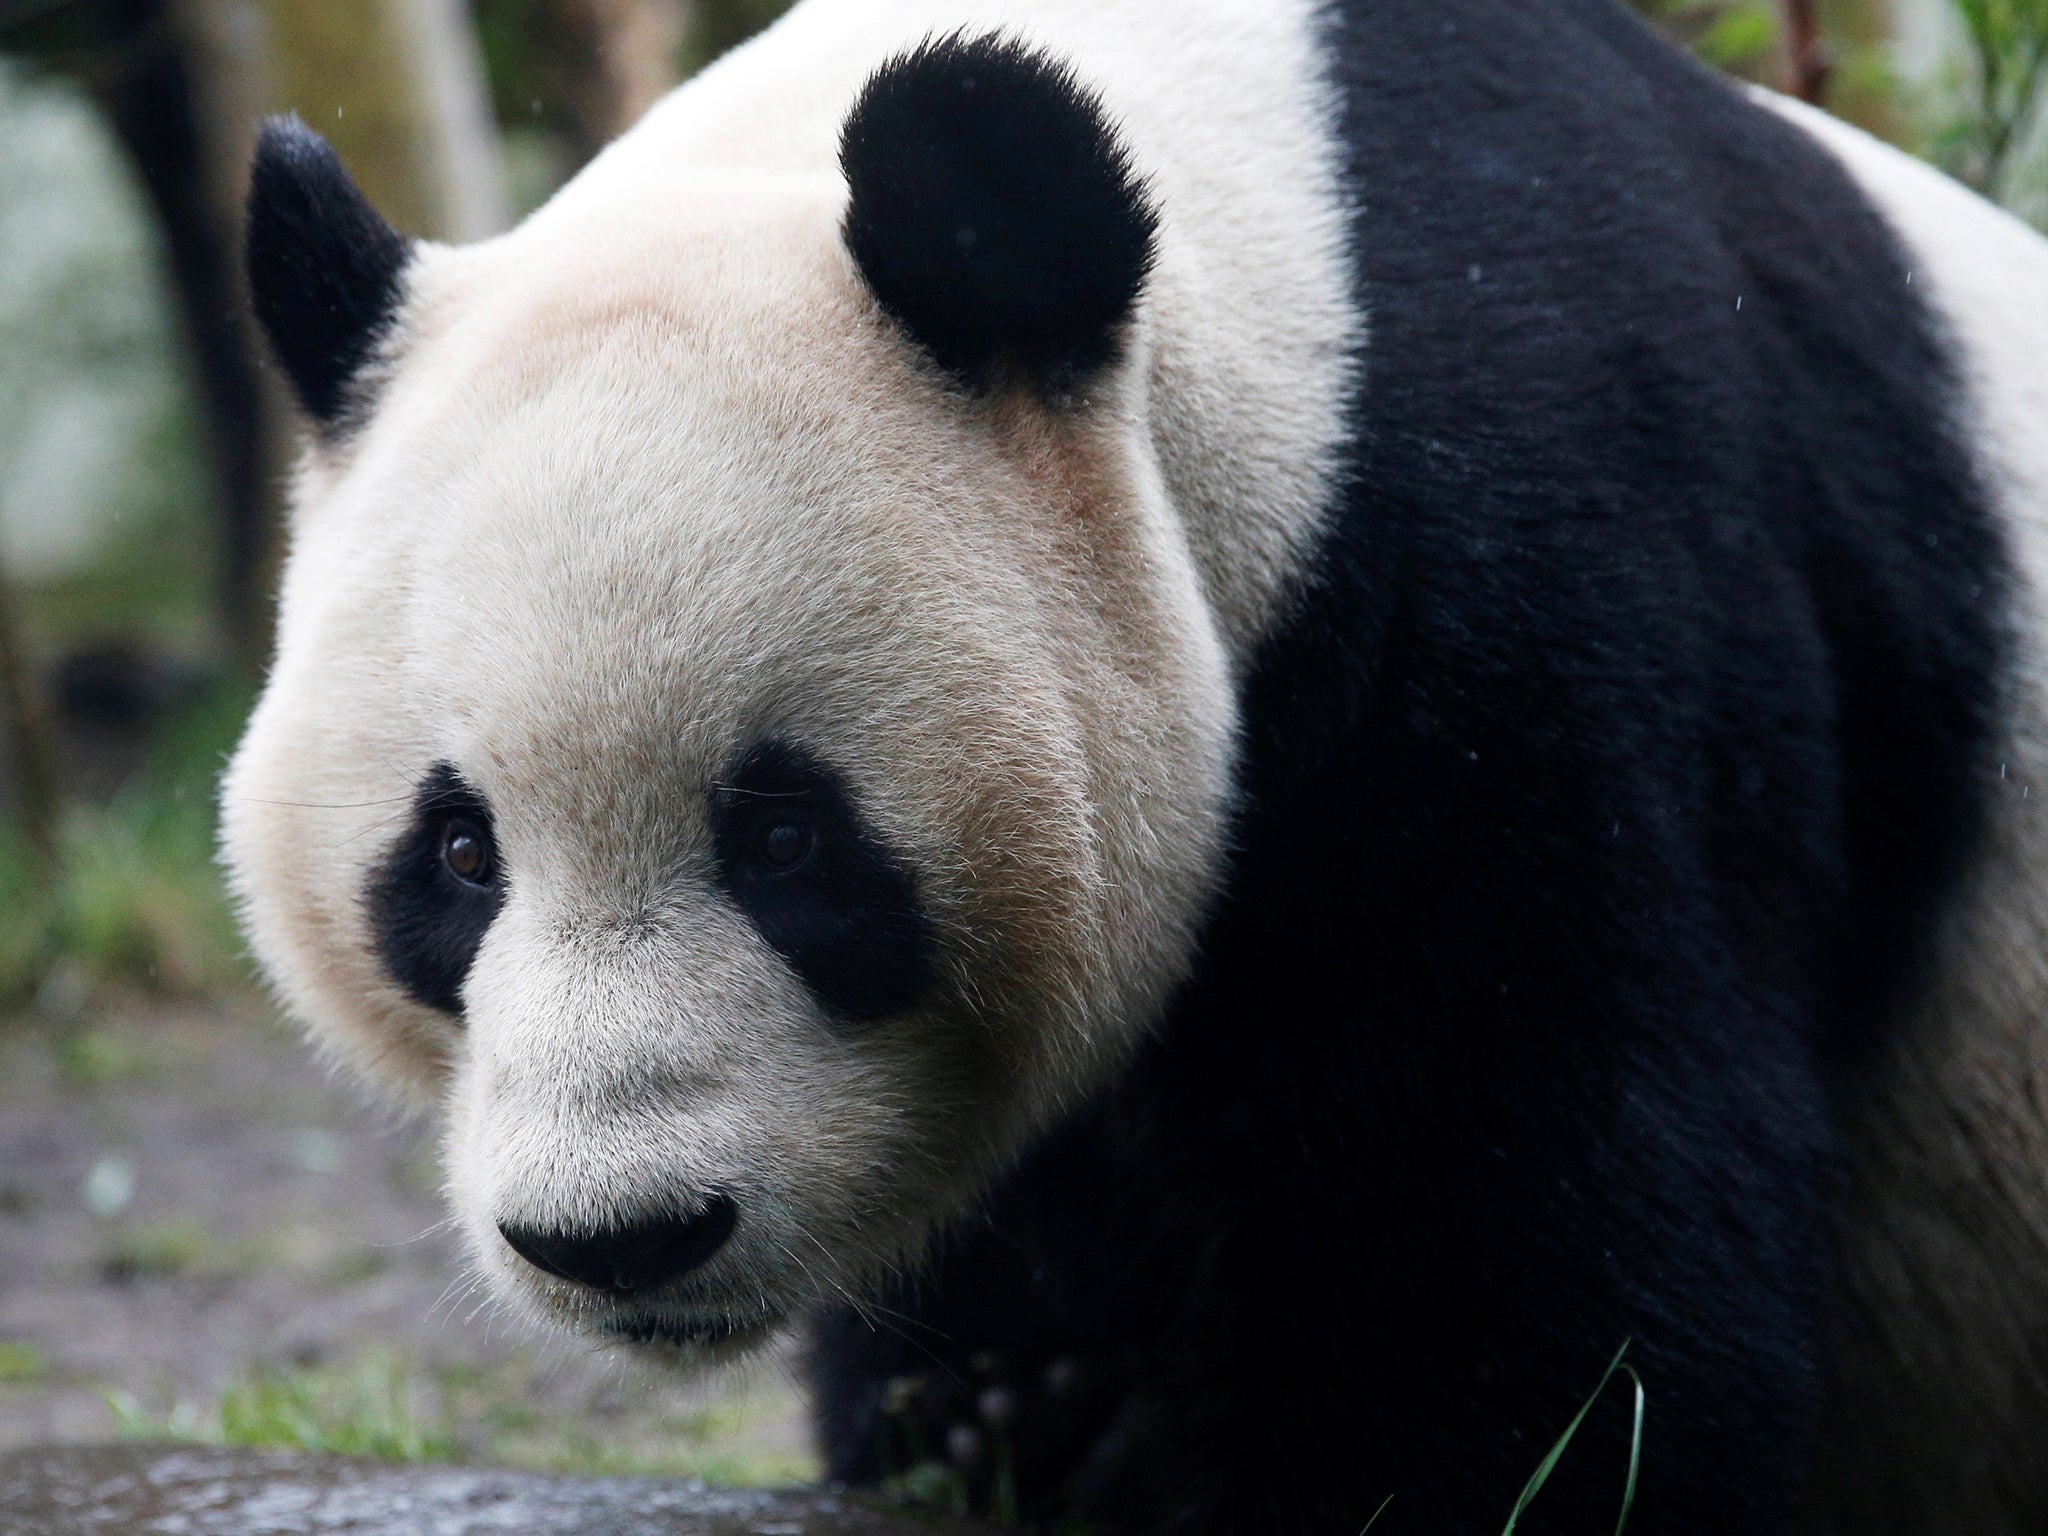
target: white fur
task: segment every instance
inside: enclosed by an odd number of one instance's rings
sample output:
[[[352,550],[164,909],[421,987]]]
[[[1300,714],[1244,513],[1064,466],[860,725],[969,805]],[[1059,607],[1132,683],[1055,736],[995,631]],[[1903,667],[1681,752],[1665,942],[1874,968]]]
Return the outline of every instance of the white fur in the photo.
[[[674,1311],[764,1325],[907,1254],[1040,1124],[1113,1068],[1183,974],[1219,860],[1235,724],[1232,687],[1326,501],[1355,343],[1329,100],[1318,87],[1306,0],[955,5],[814,0],[661,105],[519,230],[478,247],[421,249],[373,418],[338,457],[312,457],[299,483],[274,673],[225,785],[225,848],[258,953],[291,1009],[321,1039],[447,1110],[451,1195],[482,1265],[505,1293],[550,1316],[601,1321],[603,1308],[513,1258],[494,1227],[620,1221],[718,1186],[737,1197],[742,1219],[726,1250],[664,1299]],[[838,126],[866,74],[930,32],[998,26],[1067,57],[1115,115],[1161,210],[1158,262],[1126,361],[1081,408],[1054,412],[1018,394],[971,402],[940,387],[871,302],[839,240]],[[864,811],[912,859],[941,936],[941,980],[928,1007],[855,1036],[838,1031],[714,886],[705,812],[712,782],[748,737],[792,732],[847,770]],[[411,786],[436,761],[453,762],[494,806],[510,890],[465,986],[465,1028],[418,1006],[380,973],[363,912],[363,885],[401,827]]]
[[[2048,1335],[2048,814],[2048,240],[1929,168],[1823,113],[1759,92],[1769,104],[1818,137],[1858,181],[1910,251],[1913,283],[1944,324],[1967,389],[1961,416],[2017,568],[2011,601],[2015,650],[2001,763],[1983,787],[1992,804],[1991,836],[1944,933],[1935,981],[1908,1020],[1899,1054],[1875,1085],[1857,1126],[1862,1167],[1845,1234],[1850,1294],[1874,1331],[1850,1336],[1835,1432],[1845,1446],[1833,1463],[1848,1470],[1831,1516],[1847,1530],[1870,1518],[1864,1488],[1875,1482],[1905,1529],[1904,1500],[1924,1505],[1928,1528],[2017,1535],[2038,1512],[2026,1495],[2048,1426],[2048,1382],[2040,1374],[2040,1341]]]

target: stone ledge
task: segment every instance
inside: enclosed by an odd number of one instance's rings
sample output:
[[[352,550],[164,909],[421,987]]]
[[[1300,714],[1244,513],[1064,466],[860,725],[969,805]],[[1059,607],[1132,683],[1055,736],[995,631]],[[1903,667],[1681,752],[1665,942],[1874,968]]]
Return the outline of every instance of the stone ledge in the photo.
[[[590,1478],[461,1467],[391,1463],[299,1452],[134,1444],[33,1448],[0,1455],[0,1532],[43,1536],[371,1536],[725,1536],[971,1536],[978,1527],[889,1508],[864,1498],[821,1491],[767,1492],[640,1478]]]

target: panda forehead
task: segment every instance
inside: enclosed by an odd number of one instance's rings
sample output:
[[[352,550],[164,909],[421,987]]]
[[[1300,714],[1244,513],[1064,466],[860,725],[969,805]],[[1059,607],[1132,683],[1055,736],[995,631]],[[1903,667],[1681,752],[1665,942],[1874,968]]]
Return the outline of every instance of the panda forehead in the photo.
[[[747,178],[698,173],[675,175],[628,198],[560,197],[499,238],[465,248],[428,248],[413,279],[415,320],[452,338],[463,332],[477,362],[516,372],[522,361],[581,349],[589,332],[636,319],[662,330],[665,343],[699,347],[714,360],[723,345],[756,367],[788,366],[805,357],[834,358],[865,338],[869,299],[837,230],[844,193],[828,182],[809,178]]]
[[[651,666],[734,677],[794,652],[816,659],[933,641],[979,609],[985,617],[1030,600],[1014,574],[1038,523],[1029,477],[951,422],[895,422],[887,400],[867,411],[849,388],[839,403],[776,387],[736,388],[677,369],[672,388],[649,388],[631,346],[596,343],[555,373],[555,387],[502,417],[433,493],[416,501],[410,588],[421,623],[462,648],[555,663],[588,684],[601,674],[627,679]],[[402,475],[383,495],[410,500]]]
[[[762,515],[815,524],[766,534],[727,504],[694,526],[665,526],[658,517],[592,516],[538,538],[530,527],[478,541],[457,525],[445,554],[428,545],[415,575],[416,705],[483,751],[533,763],[542,784],[554,779],[553,765],[608,766],[614,778],[704,779],[718,770],[732,743],[764,731],[834,734],[900,713],[887,692],[919,650],[931,655],[937,638],[913,617],[883,612],[885,590],[918,607],[907,586],[920,576],[908,561],[878,561],[887,543],[833,538],[829,517],[804,509]]]
[[[989,410],[924,375],[834,255],[781,282],[734,275],[730,262],[689,263],[686,240],[660,270],[570,284],[545,269],[558,250],[527,264],[510,245],[482,266],[464,262],[429,286],[425,322],[401,366],[426,381],[414,392],[399,381],[371,432],[351,499],[369,518],[396,524],[410,569],[396,572],[423,626],[428,673],[465,675],[465,655],[513,655],[584,678],[749,670],[733,664],[800,649],[817,657],[939,642],[948,633],[1036,603],[1024,573],[1059,558],[1061,484],[1042,440],[1022,447]]]
[[[586,402],[632,358],[594,342],[557,374],[558,387],[515,414],[418,507],[400,582],[410,599],[408,708],[422,732],[458,742],[448,754],[536,810],[553,805],[567,826],[603,823],[628,799],[709,783],[743,740],[774,732],[814,740],[837,761],[946,731],[958,712],[986,712],[988,695],[1028,699],[1027,678],[1048,673],[1030,532],[1043,516],[1028,500],[1030,481],[1005,463],[976,463],[973,441],[917,453],[851,437],[806,405],[741,398],[683,409],[629,381],[592,424]]]
[[[837,232],[845,192],[836,180],[698,176],[632,205],[565,199],[503,238],[474,248],[427,251],[394,376],[360,456],[388,482],[368,499],[458,530],[450,542],[554,555],[566,530],[584,554],[655,543],[676,554],[693,538],[732,552],[763,548],[800,567],[822,539],[832,545],[830,567],[859,570],[858,547],[877,544],[919,569],[930,565],[947,533],[918,515],[933,507],[992,532],[985,515],[1071,495],[1079,478],[1100,484],[1101,432],[1092,448],[1053,447],[1034,406],[964,398],[936,375],[868,295]],[[1042,546],[1059,531],[1000,514],[1004,537]]]

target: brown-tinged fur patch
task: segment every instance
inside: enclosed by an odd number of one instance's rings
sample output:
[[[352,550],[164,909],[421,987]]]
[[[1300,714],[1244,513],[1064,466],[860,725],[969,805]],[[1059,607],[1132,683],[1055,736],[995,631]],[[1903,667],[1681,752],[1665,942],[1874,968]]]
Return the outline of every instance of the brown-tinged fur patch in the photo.
[[[1918,259],[1913,277],[1947,323],[1969,392],[1967,423],[2017,571],[2003,762],[1984,768],[1987,835],[1926,966],[1927,987],[1897,1022],[1898,1045],[1848,1100],[1854,1170],[1842,1221],[1842,1285],[1830,1348],[1833,1375],[1809,1528],[1832,1535],[1939,1530],[2017,1536],[2016,1512],[2048,1508],[2048,1111],[2048,719],[2048,374],[2048,257],[2035,234],[1927,168],[1824,115],[1768,95],[1763,99],[1820,137],[1860,181]],[[2010,294],[2039,292],[2041,305],[2014,306]]]

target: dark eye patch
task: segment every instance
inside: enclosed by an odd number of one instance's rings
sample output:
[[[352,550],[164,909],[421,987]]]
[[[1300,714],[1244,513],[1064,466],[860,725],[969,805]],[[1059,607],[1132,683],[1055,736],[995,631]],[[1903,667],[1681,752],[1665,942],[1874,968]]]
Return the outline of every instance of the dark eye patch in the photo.
[[[849,1022],[869,1022],[907,1010],[930,983],[936,943],[909,864],[861,820],[842,775],[793,743],[769,742],[749,748],[713,791],[711,806],[715,848],[722,886],[773,948],[828,1008]]]
[[[487,930],[502,906],[504,883],[489,805],[448,763],[434,765],[417,790],[406,832],[369,879],[364,893],[372,932],[386,972],[420,1003],[459,1017],[461,989]]]

